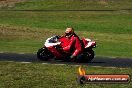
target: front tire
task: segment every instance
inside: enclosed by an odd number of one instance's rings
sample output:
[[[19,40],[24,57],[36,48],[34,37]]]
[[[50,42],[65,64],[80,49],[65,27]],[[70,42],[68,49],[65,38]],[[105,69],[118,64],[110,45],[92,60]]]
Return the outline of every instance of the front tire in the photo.
[[[45,47],[40,49],[39,49],[37,53],[37,57],[39,60],[46,61],[50,59],[52,55],[51,54],[47,48]]]

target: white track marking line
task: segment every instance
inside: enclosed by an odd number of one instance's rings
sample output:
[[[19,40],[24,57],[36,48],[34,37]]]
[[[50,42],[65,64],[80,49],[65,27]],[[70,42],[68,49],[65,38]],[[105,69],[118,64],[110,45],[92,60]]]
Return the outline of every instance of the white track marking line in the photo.
[[[31,62],[19,62],[22,63],[33,63]]]

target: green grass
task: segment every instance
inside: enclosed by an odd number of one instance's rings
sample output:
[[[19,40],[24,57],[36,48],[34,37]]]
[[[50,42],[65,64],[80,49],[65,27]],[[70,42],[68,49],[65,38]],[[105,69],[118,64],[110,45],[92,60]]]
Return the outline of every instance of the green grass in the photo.
[[[1,26],[0,31],[1,31],[0,40],[0,52],[4,52],[25,53],[36,53],[38,49],[42,47],[43,46],[43,42],[49,37],[55,35],[59,35],[63,34],[64,31],[63,30],[53,29],[35,29],[20,27],[13,27],[7,26],[9,27],[3,26]],[[132,35],[130,34],[117,34],[119,35],[112,33],[102,33],[98,32],[76,31],[80,38],[85,37],[85,38],[89,38],[93,39],[97,41],[97,48],[94,49],[97,56],[104,56],[121,57],[132,57],[132,52],[131,54],[132,49],[131,44],[132,46]],[[5,30],[2,30],[3,29]]]
[[[131,26],[132,21],[131,17],[132,13],[130,12],[23,12],[1,11],[0,16],[0,24],[6,25],[23,26],[34,28],[42,28],[53,29],[57,29],[66,30],[64,29],[68,26],[71,26],[75,28],[76,30],[83,31],[99,32],[108,33],[121,33],[125,34],[127,33],[131,34],[132,33],[131,28],[132,30],[132,24]]]
[[[117,88],[118,85],[118,88],[130,88],[132,87],[131,82],[128,84],[87,84],[83,86],[77,84],[76,80],[78,73],[78,67],[80,66],[68,65],[62,65],[46,64],[48,65],[37,63],[28,64],[13,62],[0,62],[0,87],[3,88],[107,88]],[[111,68],[97,67],[83,66],[83,67],[86,71],[87,74],[128,74],[132,75],[132,69],[130,68]]]
[[[16,4],[15,7],[10,7],[12,8],[7,7],[1,8],[4,9],[8,9],[23,10],[105,10],[103,9],[107,10],[114,9],[114,10],[123,9],[131,9],[132,7],[132,5],[131,0],[115,0],[117,1],[113,0],[26,0],[25,2],[19,3]]]
[[[0,52],[29,53],[36,53],[38,49],[43,46],[43,41],[47,38],[53,35],[59,34],[60,36],[64,32],[65,28],[70,26],[74,27],[77,34],[81,37],[86,37],[94,39],[97,41],[97,48],[94,49],[97,56],[101,56],[124,57],[132,57],[132,52],[131,54],[132,49],[131,44],[132,46],[132,11],[103,12],[93,12],[95,11],[89,12],[65,12],[67,11],[61,12],[22,12],[4,11],[0,11]],[[132,88],[132,83],[126,84],[89,84],[82,86],[78,85],[76,81],[77,74],[77,70],[79,66],[67,65],[62,65],[46,64],[48,65],[37,63],[25,64],[23,63],[0,61],[0,88],[65,88],[118,88]],[[122,9],[130,9],[132,5],[131,0],[102,0],[96,1],[98,0],[88,0],[84,2],[81,0],[41,0],[28,0],[28,1],[21,3],[16,4],[14,8],[4,7],[0,9],[23,10],[107,10],[111,9],[115,10]],[[132,75],[132,68],[111,68],[97,67],[83,66],[85,69],[87,74],[127,74]]]
[[[125,57],[132,57],[132,52],[131,54],[132,48],[131,49],[132,41],[132,15],[131,17],[132,13],[131,11],[120,11],[110,12],[108,11],[104,12],[88,11],[84,12],[80,11],[73,11],[67,12],[69,11],[59,12],[54,11],[44,12],[35,12],[29,11],[31,12],[17,11],[1,11],[0,14],[0,40],[1,38],[0,45],[0,52],[19,52],[32,53],[36,53],[39,47],[40,48],[41,47],[44,40],[52,35],[61,34],[64,32],[65,28],[70,26],[75,28],[75,30],[79,35],[81,37],[86,36],[84,37],[89,37],[91,38],[90,34],[94,33],[94,38],[97,42],[98,46],[95,50],[97,56],[104,56]],[[36,5],[41,6],[40,4],[36,4],[33,2],[39,3],[41,2],[35,2],[37,1],[31,2],[30,1],[27,3],[31,3],[31,8],[32,7]],[[29,6],[30,8],[30,5],[27,4],[21,5],[22,3],[21,4],[13,8],[19,8],[17,7],[22,6],[26,7],[25,5]],[[130,1],[121,1],[125,3],[127,2],[128,3]],[[82,33],[87,33],[85,32],[89,32],[89,34],[84,34]],[[53,1],[49,1],[50,4]],[[76,5],[79,2],[75,2]],[[55,3],[57,2],[53,2],[53,4]],[[72,7],[70,8],[74,8],[76,7]],[[120,0],[118,1],[121,2]],[[23,2],[26,3],[28,2]],[[44,2],[47,3],[49,2]],[[32,4],[34,3],[35,5]],[[123,5],[122,6],[124,9]]]
[[[43,41],[47,38],[51,36],[56,34],[60,35],[64,32],[65,28],[70,26],[74,27],[77,34],[81,37],[91,38],[97,41],[97,48],[94,49],[97,56],[128,57],[132,58],[132,52],[131,54],[132,49],[131,44],[132,46],[132,12],[130,11],[103,12],[90,11],[88,12],[71,12],[73,11],[68,12],[64,11],[65,12],[28,12],[4,11],[0,11],[0,52],[28,53],[36,53],[38,49],[43,46]],[[77,74],[77,70],[79,66],[67,65],[62,65],[46,64],[48,65],[37,63],[25,64],[23,63],[0,61],[0,88],[65,88],[118,88],[132,88],[132,83],[126,84],[89,84],[82,86],[78,85],[76,81]],[[83,2],[80,0],[32,0],[16,4],[15,7],[10,8],[8,7],[2,7],[1,10],[8,10],[6,9],[15,10],[107,10],[130,9],[132,6],[131,0],[115,0],[117,1],[111,0],[82,0],[86,2]],[[83,66],[86,70],[86,74],[128,74],[132,75],[132,68],[111,68],[97,67]]]
[[[1,50],[0,48],[1,52],[10,52],[14,53],[12,52],[16,53],[20,52],[19,53],[21,52],[26,53],[36,53],[36,52],[38,48],[39,47],[43,47],[41,46],[40,46],[42,42],[36,41],[31,40],[33,41],[30,40],[26,41],[26,40],[21,41],[19,40],[14,41],[8,40],[10,41],[4,41],[4,40],[0,42],[0,45],[2,45]]]

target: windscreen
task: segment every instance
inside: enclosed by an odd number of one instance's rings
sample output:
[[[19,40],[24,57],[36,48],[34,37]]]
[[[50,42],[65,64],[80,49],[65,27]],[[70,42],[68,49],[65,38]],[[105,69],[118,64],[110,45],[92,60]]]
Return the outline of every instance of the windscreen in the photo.
[[[58,36],[54,36],[50,38],[52,39],[49,40],[49,43],[54,43],[58,42]]]

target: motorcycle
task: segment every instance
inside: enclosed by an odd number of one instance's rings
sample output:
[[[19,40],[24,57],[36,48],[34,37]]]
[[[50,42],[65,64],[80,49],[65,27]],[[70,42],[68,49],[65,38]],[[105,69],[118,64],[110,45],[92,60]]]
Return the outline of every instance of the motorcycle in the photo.
[[[70,52],[64,52],[62,49],[63,45],[63,41],[65,41],[66,37],[53,36],[49,38],[45,41],[45,42],[43,47],[39,49],[37,53],[37,57],[39,60],[46,61],[54,58],[56,60],[60,60],[69,61],[70,59],[70,55],[72,55],[72,53]],[[75,62],[91,62],[93,59],[95,55],[93,49],[94,48],[96,47],[96,42],[91,40],[92,39],[84,38],[82,39],[81,40],[81,45],[82,43],[83,50],[80,54],[76,56]]]

